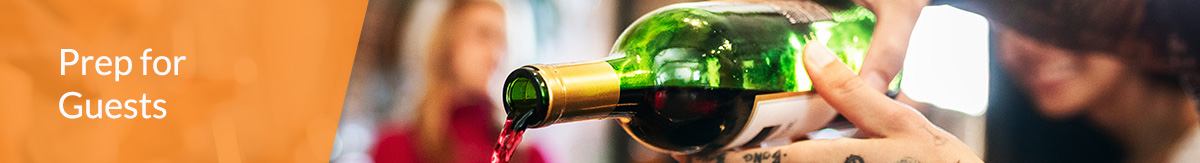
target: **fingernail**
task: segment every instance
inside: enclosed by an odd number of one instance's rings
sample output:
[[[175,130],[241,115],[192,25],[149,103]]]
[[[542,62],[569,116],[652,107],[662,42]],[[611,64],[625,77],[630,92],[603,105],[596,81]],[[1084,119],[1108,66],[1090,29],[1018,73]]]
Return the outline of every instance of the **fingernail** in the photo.
[[[807,62],[815,65],[813,66],[823,66],[835,61],[836,61],[836,57],[834,56],[832,51],[827,48],[824,43],[814,39],[815,40],[809,40],[805,47],[803,51],[804,58],[809,61]]]

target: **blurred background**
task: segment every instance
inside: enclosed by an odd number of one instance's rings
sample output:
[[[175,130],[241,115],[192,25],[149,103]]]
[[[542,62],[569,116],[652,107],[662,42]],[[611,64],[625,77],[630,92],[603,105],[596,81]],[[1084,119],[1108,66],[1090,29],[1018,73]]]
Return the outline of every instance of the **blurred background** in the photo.
[[[642,15],[662,6],[691,1],[677,0],[370,0],[331,157],[331,162],[485,162],[490,155],[477,156],[481,152],[490,153],[505,117],[501,102],[501,85],[508,72],[526,64],[574,62],[599,59],[607,56],[613,43],[624,28]],[[916,107],[937,124],[959,137],[977,153],[985,157],[985,114],[989,108],[989,91],[1000,89],[989,85],[996,72],[989,55],[989,24],[983,17],[951,6],[938,5],[925,8],[914,32],[904,69],[901,89],[913,99],[930,105]],[[675,162],[668,156],[651,150],[634,141],[612,120],[566,123],[527,131],[513,162]]]

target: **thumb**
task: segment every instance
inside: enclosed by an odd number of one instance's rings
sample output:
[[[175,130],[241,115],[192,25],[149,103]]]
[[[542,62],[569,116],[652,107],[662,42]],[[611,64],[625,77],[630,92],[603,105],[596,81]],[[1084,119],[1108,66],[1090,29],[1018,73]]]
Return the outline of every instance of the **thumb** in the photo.
[[[910,130],[920,125],[921,115],[911,109],[892,100],[883,94],[867,86],[865,81],[860,78],[844,64],[838,60],[834,53],[817,40],[808,43],[803,51],[804,67],[812,81],[814,90],[836,110],[866,133],[878,136],[886,136],[892,133],[899,133]]]

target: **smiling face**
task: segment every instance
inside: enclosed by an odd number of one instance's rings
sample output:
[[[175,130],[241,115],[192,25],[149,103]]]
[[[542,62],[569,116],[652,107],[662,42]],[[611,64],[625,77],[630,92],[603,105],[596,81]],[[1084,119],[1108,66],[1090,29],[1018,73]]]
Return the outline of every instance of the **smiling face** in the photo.
[[[1179,74],[1184,71],[1196,71],[1174,65],[1167,49],[1169,33],[1163,27],[1147,18],[1147,2],[1143,0],[1114,0],[1101,2],[1088,0],[1003,0],[999,1],[980,1],[971,9],[989,18],[996,26],[999,54],[1002,64],[1037,105],[1043,115],[1054,120],[1076,115],[1094,108],[1107,108],[1113,106],[1113,101],[1139,98],[1127,92],[1144,90],[1147,86],[1171,89],[1180,89]]]
[[[1112,98],[1113,90],[1117,88],[1119,82],[1134,76],[1126,65],[1115,55],[1096,52],[1084,52],[1062,48],[1045,43],[1005,28],[1001,28],[999,37],[1000,45],[1000,56],[1004,66],[1009,72],[1029,94],[1044,116],[1054,119],[1060,119],[1077,115]]]

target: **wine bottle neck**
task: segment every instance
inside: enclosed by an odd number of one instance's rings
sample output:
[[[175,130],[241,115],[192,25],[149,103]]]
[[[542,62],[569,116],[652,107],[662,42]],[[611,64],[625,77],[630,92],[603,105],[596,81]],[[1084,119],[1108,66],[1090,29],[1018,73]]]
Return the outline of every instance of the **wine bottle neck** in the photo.
[[[608,117],[618,102],[620,94],[620,81],[615,71],[607,62],[600,61],[596,62],[590,62],[544,65],[528,65],[524,69],[533,72],[516,72],[508,78],[511,82],[517,80],[534,81],[530,83],[506,82],[506,98],[515,99],[522,93],[514,93],[512,88],[533,88],[540,89],[533,91],[544,95],[538,95],[538,101],[544,101],[545,105],[529,108],[511,108],[516,106],[509,106],[509,115],[524,110],[537,112],[544,111],[544,118],[528,126],[533,128],[547,126],[552,124],[585,120],[601,119]],[[513,79],[514,77],[527,76],[532,79]],[[517,73],[533,73],[530,75],[517,75]]]

